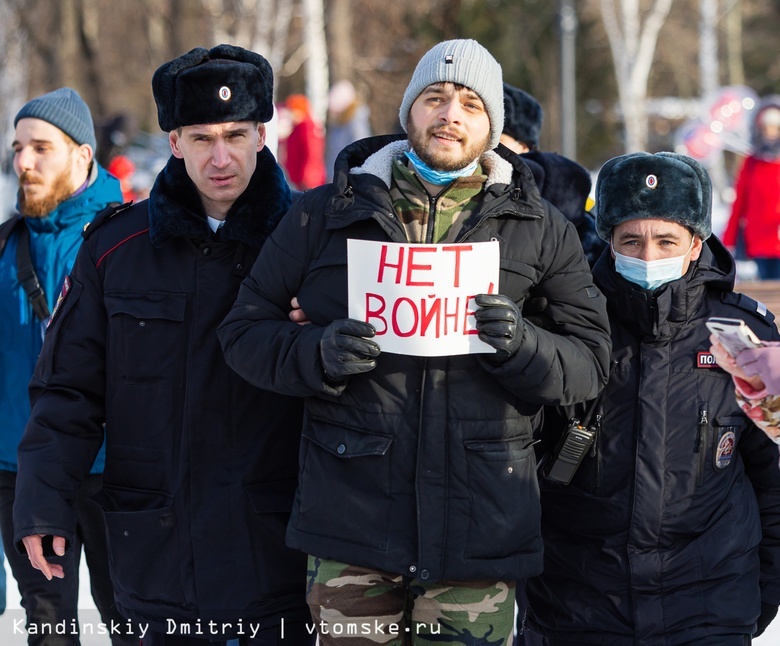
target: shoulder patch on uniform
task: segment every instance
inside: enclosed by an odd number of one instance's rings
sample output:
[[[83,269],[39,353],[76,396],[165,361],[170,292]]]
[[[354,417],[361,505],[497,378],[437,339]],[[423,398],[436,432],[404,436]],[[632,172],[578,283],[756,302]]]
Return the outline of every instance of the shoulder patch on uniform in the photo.
[[[722,302],[732,305],[765,319],[767,322],[772,323],[775,317],[773,313],[769,311],[765,304],[745,294],[738,292],[723,292],[721,298]]]
[[[85,227],[82,233],[83,239],[88,239],[96,229],[116,215],[128,209],[133,205],[132,201],[121,204],[114,202],[110,203],[107,207],[97,214],[95,218],[89,223]]]

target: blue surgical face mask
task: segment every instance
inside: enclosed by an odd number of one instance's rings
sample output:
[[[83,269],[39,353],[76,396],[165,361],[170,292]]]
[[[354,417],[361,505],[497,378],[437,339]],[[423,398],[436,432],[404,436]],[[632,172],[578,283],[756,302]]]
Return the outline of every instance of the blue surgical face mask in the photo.
[[[478,164],[478,160],[474,160],[471,164],[462,169],[451,171],[442,171],[433,169],[424,162],[412,149],[404,153],[412,164],[419,177],[426,182],[433,185],[441,186],[452,183],[456,178],[473,174],[476,169]]]
[[[667,283],[682,277],[685,258],[692,249],[694,240],[692,239],[690,248],[681,256],[647,261],[617,253],[612,245],[612,251],[615,257],[615,268],[623,277],[647,290],[654,290]]]

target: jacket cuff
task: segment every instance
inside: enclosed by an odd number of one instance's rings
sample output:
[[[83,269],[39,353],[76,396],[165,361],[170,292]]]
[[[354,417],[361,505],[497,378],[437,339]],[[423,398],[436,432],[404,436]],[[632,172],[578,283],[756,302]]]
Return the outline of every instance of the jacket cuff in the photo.
[[[737,392],[746,399],[760,399],[766,397],[768,393],[766,387],[761,390],[756,390],[746,381],[736,376],[732,376]]]

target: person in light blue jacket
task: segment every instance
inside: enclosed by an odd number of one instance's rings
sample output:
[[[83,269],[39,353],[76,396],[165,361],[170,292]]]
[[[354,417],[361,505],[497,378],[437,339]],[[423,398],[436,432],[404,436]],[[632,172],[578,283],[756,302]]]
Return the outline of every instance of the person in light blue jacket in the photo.
[[[17,465],[17,448],[30,413],[27,388],[40,351],[47,324],[61,291],[69,287],[65,280],[81,242],[83,229],[109,204],[123,201],[119,182],[94,160],[96,141],[94,127],[89,108],[74,89],[61,88],[28,101],[14,119],[13,166],[19,180],[17,214],[0,227],[0,373],[0,526],[5,554],[17,583],[27,615],[28,643],[55,646],[78,645],[78,577],[46,580],[30,566],[27,556],[16,549],[13,542],[13,511]],[[108,566],[104,525],[99,508],[88,499],[102,487],[103,449],[95,458],[91,475],[71,504],[78,543],[61,560],[70,562],[69,572],[77,572],[82,545],[89,565],[91,590],[103,623],[126,622],[116,610]],[[113,645],[138,644],[138,636],[112,634]],[[65,625],[67,635],[48,634],[58,625]],[[27,251],[32,272],[25,269],[25,255],[17,251]]]

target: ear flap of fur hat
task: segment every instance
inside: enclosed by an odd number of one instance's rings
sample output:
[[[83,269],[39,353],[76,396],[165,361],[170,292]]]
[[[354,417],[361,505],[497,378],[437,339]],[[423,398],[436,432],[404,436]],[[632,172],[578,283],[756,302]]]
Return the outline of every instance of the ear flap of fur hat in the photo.
[[[269,63],[259,54],[231,45],[220,45],[209,50],[198,47],[157,69],[151,81],[158,112],[158,121],[161,129],[167,132],[186,125],[246,121],[268,122],[273,117],[273,75]]]
[[[598,176],[596,187],[596,220],[597,232],[602,239],[609,241],[614,227],[623,222],[638,219],[658,218],[675,222],[689,228],[704,240],[711,236],[711,216],[712,202],[711,181],[705,169],[697,162],[689,157],[669,152],[650,153],[638,152],[613,158],[603,166]]]
[[[537,147],[543,120],[543,111],[540,104],[534,97],[521,89],[504,83],[503,87],[504,95],[504,108],[505,118],[503,132],[516,140],[525,144],[532,149]]]

